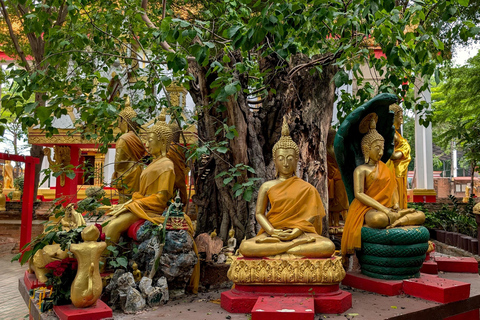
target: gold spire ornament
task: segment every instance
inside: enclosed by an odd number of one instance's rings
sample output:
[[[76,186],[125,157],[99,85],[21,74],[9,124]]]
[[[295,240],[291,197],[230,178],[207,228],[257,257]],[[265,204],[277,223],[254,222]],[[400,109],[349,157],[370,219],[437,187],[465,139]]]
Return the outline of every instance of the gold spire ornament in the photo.
[[[287,121],[286,116],[284,116],[283,121],[281,133],[281,136],[279,140],[274,146],[272,152],[273,155],[275,155],[277,150],[280,149],[293,149],[297,158],[299,157],[299,150],[298,145],[294,142],[290,136],[290,133]]]

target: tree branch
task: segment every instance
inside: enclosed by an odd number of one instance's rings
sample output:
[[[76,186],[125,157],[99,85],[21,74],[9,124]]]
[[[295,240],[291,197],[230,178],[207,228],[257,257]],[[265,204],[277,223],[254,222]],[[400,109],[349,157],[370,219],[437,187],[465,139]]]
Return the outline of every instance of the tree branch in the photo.
[[[327,55],[315,60],[313,60],[307,63],[299,65],[293,68],[292,69],[288,74],[289,77],[291,77],[296,73],[300,71],[305,68],[317,65],[325,65],[335,61],[341,54],[341,52],[337,52],[335,55],[331,54]]]
[[[20,46],[17,38],[13,31],[13,29],[7,10],[5,6],[4,0],[0,0],[0,2],[5,20],[6,23],[8,27],[10,36],[15,47],[15,49],[20,57],[22,61],[25,65],[26,70],[29,72],[31,71],[30,66],[27,60],[24,52]]]
[[[142,0],[141,6],[144,10],[144,12],[141,16],[143,21],[147,24],[147,26],[151,28],[158,29],[158,28],[149,18],[147,14],[148,2],[148,0]],[[170,52],[175,53],[175,52],[170,46],[167,42],[163,41],[161,43],[160,41],[160,46],[165,50]],[[166,0],[163,0],[163,7],[164,9],[162,14],[162,18],[166,17],[165,16]]]

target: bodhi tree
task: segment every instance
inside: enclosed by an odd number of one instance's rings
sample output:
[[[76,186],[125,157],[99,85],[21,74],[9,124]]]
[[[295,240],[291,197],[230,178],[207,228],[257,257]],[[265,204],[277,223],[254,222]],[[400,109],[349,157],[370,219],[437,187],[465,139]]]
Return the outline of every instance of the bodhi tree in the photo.
[[[226,239],[229,227],[233,225],[239,240],[255,235],[254,207],[255,190],[262,182],[275,177],[271,151],[280,134],[282,116],[287,115],[291,132],[300,149],[299,176],[317,187],[326,205],[326,139],[332,116],[336,88],[355,79],[359,88],[355,95],[343,93],[338,107],[340,118],[380,91],[395,93],[411,109],[415,101],[410,93],[416,78],[429,79],[447,54],[443,40],[462,35],[468,39],[478,33],[474,23],[458,19],[457,13],[468,6],[468,0],[398,1],[257,1],[247,0],[150,2],[146,0],[116,1],[69,0],[63,1],[0,0],[4,14],[17,15],[35,58],[35,65],[27,67],[25,58],[18,63],[25,68],[10,72],[12,80],[19,83],[19,95],[5,96],[2,102],[21,118],[25,126],[38,125],[48,134],[55,134],[51,116],[66,114],[66,107],[73,107],[78,115],[77,128],[88,139],[95,139],[105,146],[116,138],[111,127],[125,101],[111,87],[123,86],[123,92],[135,97],[134,104],[139,113],[138,122],[142,123],[162,107],[181,124],[194,122],[198,130],[198,144],[189,147],[189,157],[193,162],[196,194],[193,201],[198,211],[197,233],[218,229],[220,237]],[[183,119],[180,108],[171,104],[165,88],[173,82],[185,87],[197,105],[192,119]],[[376,87],[365,81],[360,67],[364,63],[382,76]],[[32,94],[39,97],[34,104],[25,103]],[[42,56],[35,54],[38,41],[42,47]],[[26,50],[14,45],[19,58]],[[118,71],[112,81],[108,78],[113,69]],[[384,55],[374,54],[374,47]]]

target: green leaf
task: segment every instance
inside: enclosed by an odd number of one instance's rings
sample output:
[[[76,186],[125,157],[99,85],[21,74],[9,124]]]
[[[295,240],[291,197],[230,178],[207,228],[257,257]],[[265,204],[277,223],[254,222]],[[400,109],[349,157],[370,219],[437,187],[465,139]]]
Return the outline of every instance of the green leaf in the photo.
[[[227,36],[231,39],[232,39],[241,27],[240,25],[235,25],[231,27],[227,32]]]
[[[223,184],[226,185],[230,183],[233,179],[233,177],[227,177],[229,178],[225,178],[223,181]]]
[[[125,268],[127,268],[128,262],[128,260],[124,257],[118,257],[116,260],[119,265]]]
[[[231,95],[235,94],[237,91],[236,85],[232,84],[228,84],[230,85],[225,86],[225,92],[228,96]]]
[[[469,2],[469,0],[458,0],[458,3],[463,6],[466,7],[468,6]]]
[[[347,84],[349,80],[349,77],[347,73],[343,70],[339,70],[334,77],[334,80],[333,78],[336,87],[338,88],[345,84]]]
[[[243,195],[243,199],[248,202],[251,200],[253,192],[253,188],[247,188],[244,193]]]
[[[228,148],[226,147],[219,147],[215,150],[217,150],[217,152],[224,154],[228,151]]]

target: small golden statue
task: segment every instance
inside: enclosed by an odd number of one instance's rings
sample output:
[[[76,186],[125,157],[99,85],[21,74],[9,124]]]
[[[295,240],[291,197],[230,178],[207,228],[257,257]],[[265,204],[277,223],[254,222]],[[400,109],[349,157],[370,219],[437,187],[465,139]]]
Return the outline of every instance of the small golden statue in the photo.
[[[267,257],[286,253],[302,257],[321,258],[331,257],[335,250],[333,242],[327,238],[321,236],[322,224],[322,219],[326,214],[318,192],[312,185],[295,176],[299,154],[298,145],[290,138],[288,125],[284,117],[280,140],[274,145],[273,150],[277,178],[264,183],[259,189],[256,210],[256,219],[262,228],[256,237],[243,241],[240,246],[239,251],[244,257]],[[272,207],[266,216],[266,210],[269,202]]]
[[[70,164],[71,160],[71,151],[69,146],[65,146],[55,145],[54,148],[54,160],[51,159],[51,148],[44,148],[43,151],[44,154],[47,158],[50,167],[53,172],[58,172],[62,170]],[[60,186],[65,186],[66,173],[62,172],[60,176]]]
[[[61,219],[62,229],[65,231],[69,231],[73,229],[75,229],[86,224],[82,214],[78,213],[74,208],[74,205],[75,204],[71,203],[66,206],[65,210],[65,214],[64,218]]]
[[[470,187],[468,186],[466,186],[465,193],[465,195],[462,200],[463,203],[468,203],[470,196]]]
[[[399,200],[398,199],[400,209],[407,209],[407,183],[408,167],[411,160],[410,152],[411,150],[407,140],[400,135],[400,129],[403,122],[403,109],[397,104],[391,104],[389,110],[394,112],[394,125],[396,130],[394,140],[394,151],[391,156],[389,161],[386,164],[395,175],[397,183]]]
[[[179,145],[181,132],[181,128],[175,123],[168,124],[172,131],[172,142],[168,151],[167,156],[174,164],[175,177],[175,182],[174,189],[179,192],[182,204],[187,204],[188,198],[187,187],[185,181],[188,174],[188,169],[186,165],[185,149]]]
[[[232,225],[232,227],[229,231],[229,238],[227,242],[227,246],[225,247],[224,247],[223,251],[226,257],[227,257],[226,262],[227,264],[231,264],[233,260],[232,257],[235,253],[235,249],[236,247],[237,241],[235,237],[235,231],[233,227]]]
[[[366,133],[361,142],[361,147],[365,163],[356,167],[353,176],[355,198],[349,208],[342,238],[342,255],[353,254],[356,249],[361,249],[361,228],[365,225],[369,227],[378,229],[412,225],[421,225],[425,220],[425,216],[423,212],[412,209],[399,209],[398,201],[397,182],[394,175],[386,165],[380,160],[383,155],[384,143],[384,138],[376,130],[376,124],[378,120],[378,116],[374,113],[369,113],[361,122],[359,128],[361,133]]]
[[[6,189],[12,189],[14,188],[13,179],[14,181],[13,172],[13,167],[10,160],[5,160],[4,166],[3,167],[4,187]]]
[[[136,262],[134,262],[132,266],[132,272],[135,282],[139,282],[142,278],[142,274],[140,270],[138,270],[138,266]]]
[[[344,231],[340,224],[340,214],[345,221],[347,214],[349,205],[348,198],[339,168],[335,157],[334,146],[334,140],[336,132],[333,128],[330,128],[327,139],[327,163],[328,181],[329,211],[329,234],[340,234]]]
[[[0,211],[5,211],[6,209],[6,197],[3,193],[3,183],[0,182]]]
[[[83,230],[81,234],[84,241],[83,243],[73,244],[70,246],[70,250],[74,255],[78,262],[78,267],[76,276],[71,286],[71,300],[74,306],[78,308],[85,308],[94,305],[102,293],[102,281],[99,270],[99,260],[102,253],[107,246],[105,242],[97,242],[100,233],[97,227],[92,225]]]
[[[34,273],[38,281],[45,283],[48,279],[46,276],[46,274],[51,272],[51,270],[45,268],[46,265],[54,261],[60,261],[68,257],[67,251],[61,250],[60,244],[53,244],[51,245],[47,245],[42,249],[38,250],[35,254],[29,261],[29,273]]]

